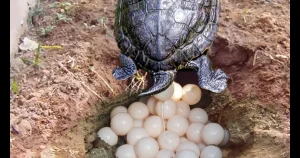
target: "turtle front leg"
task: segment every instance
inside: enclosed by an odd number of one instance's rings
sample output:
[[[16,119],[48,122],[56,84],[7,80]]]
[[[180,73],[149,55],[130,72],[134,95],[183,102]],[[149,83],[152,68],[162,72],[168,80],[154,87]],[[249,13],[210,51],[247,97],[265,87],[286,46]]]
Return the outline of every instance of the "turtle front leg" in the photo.
[[[152,87],[151,87],[146,91],[139,94],[139,97],[147,96],[156,94],[161,92],[165,90],[171,85],[174,80],[176,72],[177,71],[170,70],[169,71],[165,71],[155,72],[152,74],[154,79],[154,83]]]
[[[121,66],[118,66],[118,67],[114,69],[112,73],[114,77],[118,80],[124,80],[132,76],[136,73],[137,69],[137,68],[133,60],[130,58],[122,54],[120,56],[120,60]]]
[[[193,68],[196,70],[197,70],[199,86],[204,89],[210,90],[211,91],[215,93],[220,93],[227,88],[227,82],[228,76],[222,70],[218,69],[214,71],[213,69],[212,71],[211,64],[209,59],[206,55],[202,55],[202,56],[193,61],[187,63],[186,66],[188,68]]]

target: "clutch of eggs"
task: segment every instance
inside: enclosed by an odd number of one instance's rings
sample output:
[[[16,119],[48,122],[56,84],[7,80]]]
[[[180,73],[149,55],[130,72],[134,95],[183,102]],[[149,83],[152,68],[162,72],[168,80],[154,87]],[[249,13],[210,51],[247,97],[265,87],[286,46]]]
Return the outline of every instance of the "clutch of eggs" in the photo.
[[[148,99],[143,98],[138,102],[132,103],[128,108],[121,106],[117,106],[111,111],[110,118],[111,120],[110,127],[105,127],[100,129],[97,134],[103,141],[112,146],[117,144],[118,140],[118,136],[126,136],[127,143],[119,147],[115,153],[117,158],[222,158],[222,152],[219,147],[225,146],[229,142],[230,136],[229,131],[225,129],[217,123],[211,123],[208,119],[208,115],[205,110],[198,108],[190,109],[190,105],[193,105],[197,103],[201,100],[201,90],[196,84],[188,84],[182,87],[179,83],[173,82],[169,88],[162,92],[147,98]]]

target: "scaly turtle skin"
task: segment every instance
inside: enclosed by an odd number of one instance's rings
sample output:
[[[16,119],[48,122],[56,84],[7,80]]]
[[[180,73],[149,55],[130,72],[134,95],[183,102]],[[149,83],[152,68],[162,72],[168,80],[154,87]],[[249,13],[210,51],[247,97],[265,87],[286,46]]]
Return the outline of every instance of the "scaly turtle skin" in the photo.
[[[215,71],[211,69],[210,61],[205,53],[208,48],[212,43],[218,28],[218,23],[220,8],[220,4],[219,0],[118,0],[115,16],[115,28],[114,32],[115,38],[121,51],[120,59],[121,65],[113,70],[113,76],[120,81],[128,78],[135,74],[138,68],[143,69],[151,73],[154,79],[154,85],[146,91],[138,96],[143,96],[156,94],[168,88],[173,81],[178,70],[187,69],[192,69],[198,72],[198,79],[200,87],[216,93],[222,92],[227,86],[227,76],[222,70],[218,69]]]

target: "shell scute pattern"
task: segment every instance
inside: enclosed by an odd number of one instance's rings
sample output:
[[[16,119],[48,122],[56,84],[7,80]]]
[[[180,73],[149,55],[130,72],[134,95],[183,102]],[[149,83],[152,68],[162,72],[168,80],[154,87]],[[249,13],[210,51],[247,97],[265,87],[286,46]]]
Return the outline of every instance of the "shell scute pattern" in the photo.
[[[133,11],[133,16],[131,17],[132,25],[135,26],[136,26],[143,23],[145,18],[145,12],[144,14],[142,10],[136,10],[138,11]]]
[[[201,55],[211,44],[218,27],[217,25],[219,12],[219,4],[218,0],[124,0],[120,0],[116,10],[115,37],[123,54],[130,56],[140,68],[156,72],[162,70],[168,70],[175,69],[179,66]]]
[[[133,38],[133,44],[137,46],[137,48],[142,49],[144,49],[144,47],[149,40],[150,40],[152,36],[150,32],[144,27],[147,27],[143,24],[140,25],[139,24],[136,28],[135,26],[134,33],[133,35],[138,36],[142,34],[143,35],[139,37],[141,38]]]
[[[148,13],[146,18],[145,19],[145,24],[147,28],[152,34],[154,36],[156,36],[158,33],[158,29],[157,31],[158,25],[157,21],[156,23],[156,18],[157,20],[159,15],[158,12],[155,12],[153,11]]]
[[[150,73],[154,79],[154,85],[145,91],[139,94],[139,97],[156,94],[168,88],[174,80],[178,70],[190,69],[197,71],[199,87],[218,93],[222,92],[227,86],[227,81],[228,77],[221,69],[213,70],[209,59],[205,53],[208,48],[212,43],[218,28],[218,18],[220,10],[220,0],[118,0],[115,23],[115,36],[122,53],[120,56],[121,66],[116,67],[113,71],[113,75],[116,79],[121,80],[127,79],[135,74],[137,69],[143,69]]]

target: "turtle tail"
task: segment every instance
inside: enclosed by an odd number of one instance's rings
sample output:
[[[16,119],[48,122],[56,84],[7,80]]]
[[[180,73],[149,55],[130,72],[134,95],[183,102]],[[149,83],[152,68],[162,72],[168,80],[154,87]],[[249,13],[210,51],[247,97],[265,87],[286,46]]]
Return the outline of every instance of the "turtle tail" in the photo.
[[[139,94],[139,97],[147,96],[156,94],[161,92],[165,90],[171,85],[174,80],[176,72],[175,70],[171,70],[169,71],[164,71],[156,72],[152,73],[152,75],[154,79],[154,83],[152,87],[151,87],[147,90],[146,91]]]

